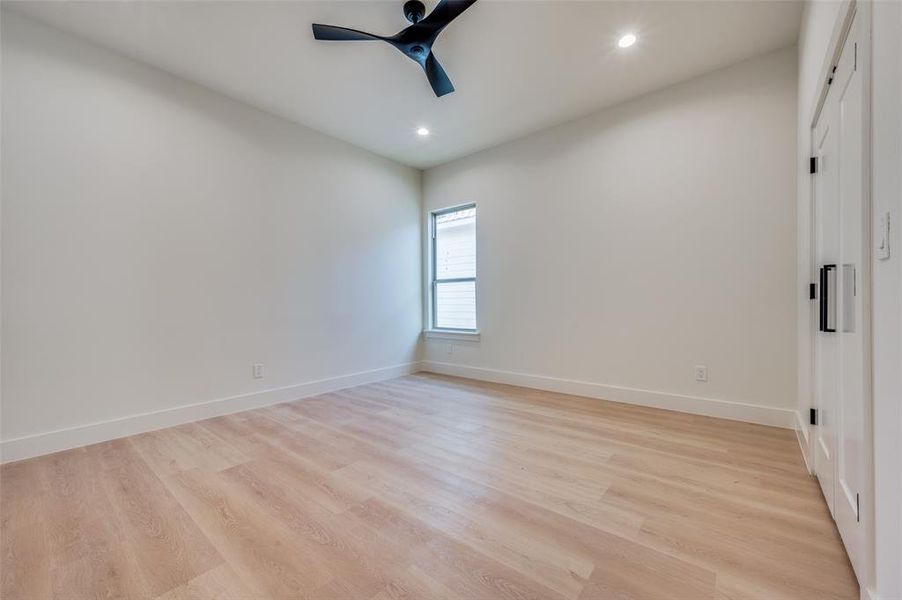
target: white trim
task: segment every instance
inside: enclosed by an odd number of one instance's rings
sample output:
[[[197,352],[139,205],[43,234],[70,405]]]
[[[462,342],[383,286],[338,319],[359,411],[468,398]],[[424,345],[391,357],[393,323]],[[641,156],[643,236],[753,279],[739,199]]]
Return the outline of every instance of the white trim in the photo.
[[[502,383],[556,392],[687,413],[793,429],[795,421],[795,410],[747,404],[723,400],[632,388],[544,376],[432,361],[424,361],[421,366],[424,371],[498,383]]]
[[[848,36],[853,17],[857,6],[857,0],[839,0],[843,5],[839,9],[824,59],[820,70],[818,94],[809,113],[810,119],[808,123],[808,130],[813,128],[818,118],[829,88],[828,82],[831,78],[832,68],[838,61],[844,44]]]
[[[16,461],[163,428],[302,398],[410,374],[419,370],[421,363],[412,362],[404,364],[345,375],[186,405],[58,430],[29,435],[0,442],[0,455],[3,463]]]
[[[810,475],[814,475],[812,464],[809,460],[808,456],[809,440],[809,430],[803,419],[800,411],[795,411],[795,429],[802,457],[807,471]]]
[[[471,341],[475,342],[480,340],[480,333],[478,330],[474,331],[456,331],[436,329],[428,329],[424,331],[425,338],[430,339],[455,340],[460,341]]]
[[[871,589],[861,585],[860,590],[860,600],[882,600],[882,597],[877,594],[877,592]]]

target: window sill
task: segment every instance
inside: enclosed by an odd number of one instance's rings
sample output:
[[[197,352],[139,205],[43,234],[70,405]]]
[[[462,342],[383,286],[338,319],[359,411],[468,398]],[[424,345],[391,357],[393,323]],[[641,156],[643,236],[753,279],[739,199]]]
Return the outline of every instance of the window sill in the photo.
[[[424,334],[427,339],[455,340],[460,341],[480,341],[480,335],[479,331],[459,331],[435,329],[424,330]]]

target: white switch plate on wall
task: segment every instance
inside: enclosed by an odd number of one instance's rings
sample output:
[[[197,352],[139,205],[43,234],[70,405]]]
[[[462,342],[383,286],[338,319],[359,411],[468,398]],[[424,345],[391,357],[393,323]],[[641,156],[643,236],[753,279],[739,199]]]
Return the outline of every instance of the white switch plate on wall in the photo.
[[[879,217],[878,230],[875,237],[876,241],[875,255],[878,260],[886,260],[890,258],[890,212],[888,211]]]

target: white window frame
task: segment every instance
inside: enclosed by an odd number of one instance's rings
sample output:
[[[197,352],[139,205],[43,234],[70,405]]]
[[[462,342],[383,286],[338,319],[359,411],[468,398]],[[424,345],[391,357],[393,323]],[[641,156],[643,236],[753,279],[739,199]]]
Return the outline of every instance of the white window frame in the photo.
[[[469,203],[441,209],[430,212],[428,224],[430,238],[429,243],[429,280],[428,317],[429,327],[426,331],[426,337],[431,338],[459,340],[479,340],[478,319],[478,271],[474,277],[446,279],[437,280],[436,249],[437,238],[436,231],[436,218],[442,215],[472,208],[476,209],[476,202]],[[440,328],[436,326],[436,305],[437,295],[436,290],[439,283],[470,282],[474,283],[476,310],[476,328],[472,329],[452,328]]]

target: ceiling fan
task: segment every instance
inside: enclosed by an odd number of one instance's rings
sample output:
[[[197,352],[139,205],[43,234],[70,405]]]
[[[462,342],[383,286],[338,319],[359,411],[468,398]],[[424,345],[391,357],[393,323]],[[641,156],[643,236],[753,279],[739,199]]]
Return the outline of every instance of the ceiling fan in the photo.
[[[370,41],[375,40],[387,42],[416,62],[423,68],[436,96],[440,97],[454,91],[453,85],[432,51],[432,46],[440,33],[448,24],[476,2],[476,0],[441,0],[430,14],[424,18],[425,12],[425,5],[418,0],[408,0],[403,7],[404,15],[412,24],[395,35],[387,37],[348,28],[314,23],[312,27],[315,39],[329,41]]]

